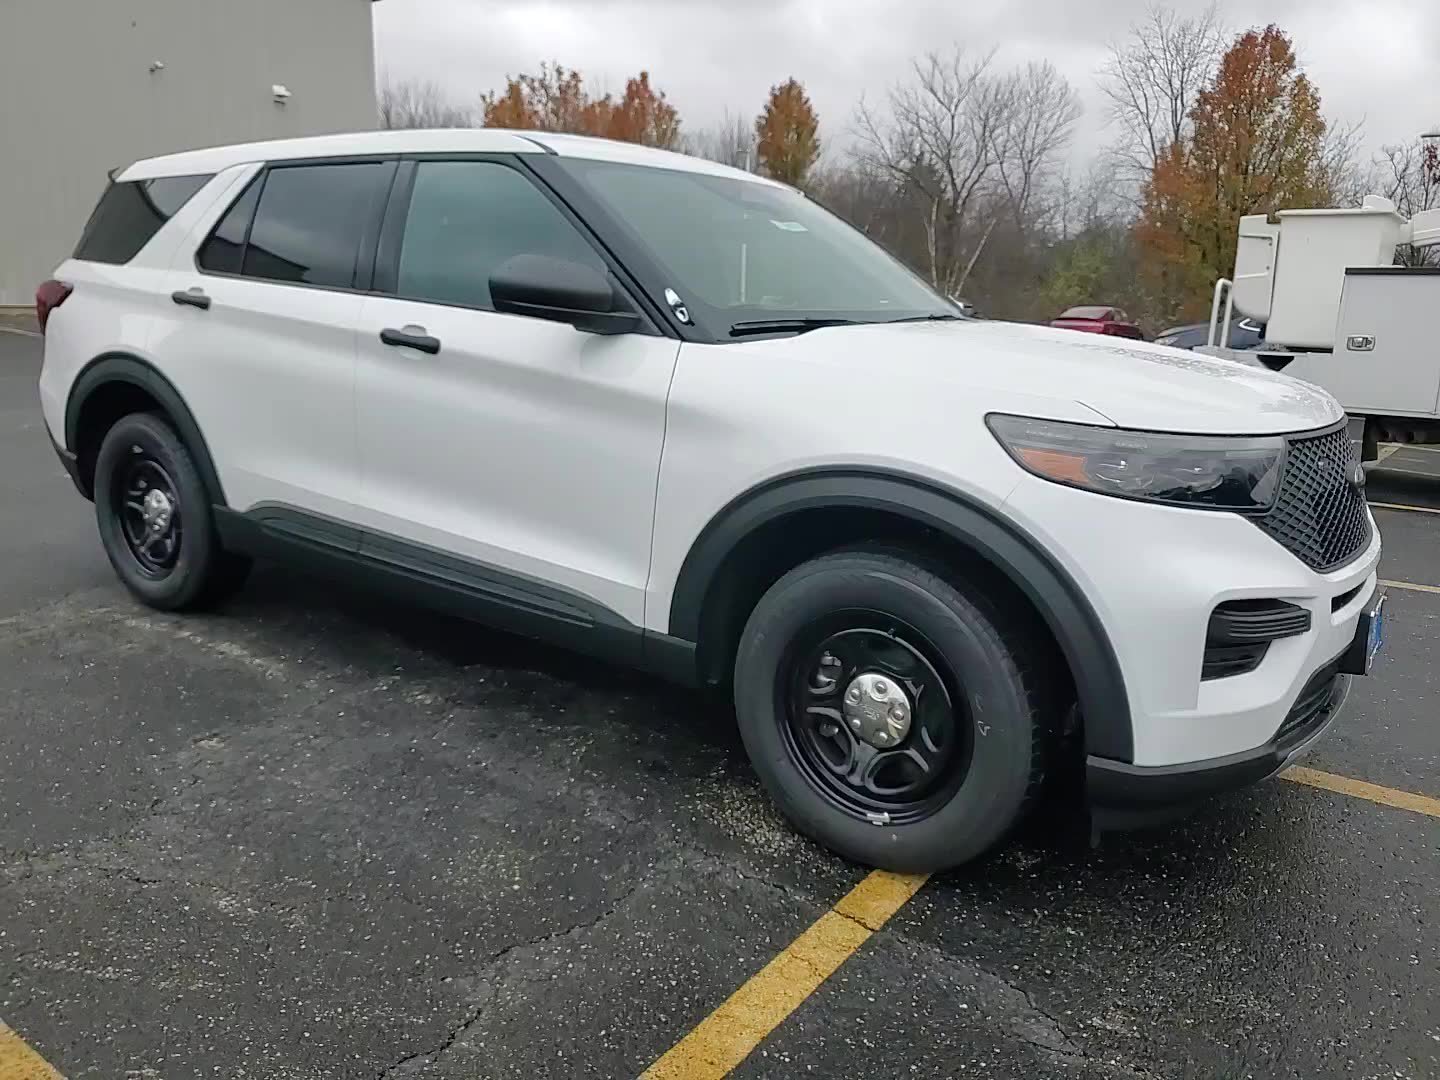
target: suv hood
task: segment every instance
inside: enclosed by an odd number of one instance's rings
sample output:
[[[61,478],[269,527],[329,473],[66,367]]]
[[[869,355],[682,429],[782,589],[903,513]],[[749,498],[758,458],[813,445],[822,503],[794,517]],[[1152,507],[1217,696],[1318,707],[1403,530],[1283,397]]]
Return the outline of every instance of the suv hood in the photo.
[[[1148,343],[1016,323],[946,322],[836,327],[791,339],[791,346],[828,353],[831,360],[883,358],[889,372],[923,380],[978,388],[985,387],[1077,402],[1121,427],[1161,431],[1210,434],[1271,434],[1311,430],[1337,423],[1345,414],[1334,398],[1320,388],[1265,369]],[[852,342],[855,350],[835,348]]]

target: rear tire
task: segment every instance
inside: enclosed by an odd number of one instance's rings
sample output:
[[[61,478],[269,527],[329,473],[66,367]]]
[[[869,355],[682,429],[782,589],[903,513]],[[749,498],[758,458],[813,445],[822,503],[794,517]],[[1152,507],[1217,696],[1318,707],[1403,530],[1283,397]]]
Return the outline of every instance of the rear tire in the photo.
[[[93,487],[97,522],[104,550],[122,583],[140,601],[153,608],[170,611],[203,609],[221,603],[242,586],[251,565],[248,558],[222,550],[215,530],[209,496],[190,453],[172,427],[158,415],[139,413],[120,418],[104,437],[97,458]]]
[[[909,552],[873,548],[839,552],[807,562],[785,575],[759,600],[742,634],[735,669],[735,703],[742,739],[764,785],[797,829],[856,862],[901,872],[931,872],[964,864],[996,846],[1014,829],[1041,788],[1056,719],[1035,669],[1049,654],[1037,645],[1027,619],[1006,612],[981,589],[956,580],[946,565]]]

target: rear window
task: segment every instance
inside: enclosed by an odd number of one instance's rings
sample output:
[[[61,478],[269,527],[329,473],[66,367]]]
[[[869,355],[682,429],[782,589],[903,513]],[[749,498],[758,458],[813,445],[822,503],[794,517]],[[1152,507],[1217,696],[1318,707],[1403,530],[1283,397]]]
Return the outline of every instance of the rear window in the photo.
[[[213,174],[153,178],[146,180],[111,183],[92,213],[73,255],[74,259],[118,265],[129,262],[160,229],[211,179]]]
[[[1093,306],[1080,306],[1067,309],[1060,317],[1070,319],[1104,320],[1110,318],[1113,310],[1107,307]]]

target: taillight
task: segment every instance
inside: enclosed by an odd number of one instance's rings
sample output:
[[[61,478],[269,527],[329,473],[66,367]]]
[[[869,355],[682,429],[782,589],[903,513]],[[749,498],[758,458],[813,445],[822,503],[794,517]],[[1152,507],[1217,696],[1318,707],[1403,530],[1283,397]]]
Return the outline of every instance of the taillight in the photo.
[[[36,315],[41,333],[45,331],[51,313],[63,304],[73,291],[73,286],[61,281],[50,279],[41,284],[37,290],[35,299]]]

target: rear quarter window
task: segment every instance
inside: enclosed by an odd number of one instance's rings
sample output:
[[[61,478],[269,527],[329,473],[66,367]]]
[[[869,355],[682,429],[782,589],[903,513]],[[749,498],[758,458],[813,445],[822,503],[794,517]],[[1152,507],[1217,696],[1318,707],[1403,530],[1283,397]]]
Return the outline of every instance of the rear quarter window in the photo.
[[[162,227],[212,178],[212,174],[153,178],[146,180],[111,183],[92,212],[73,255],[74,259],[117,265],[129,262]]]

